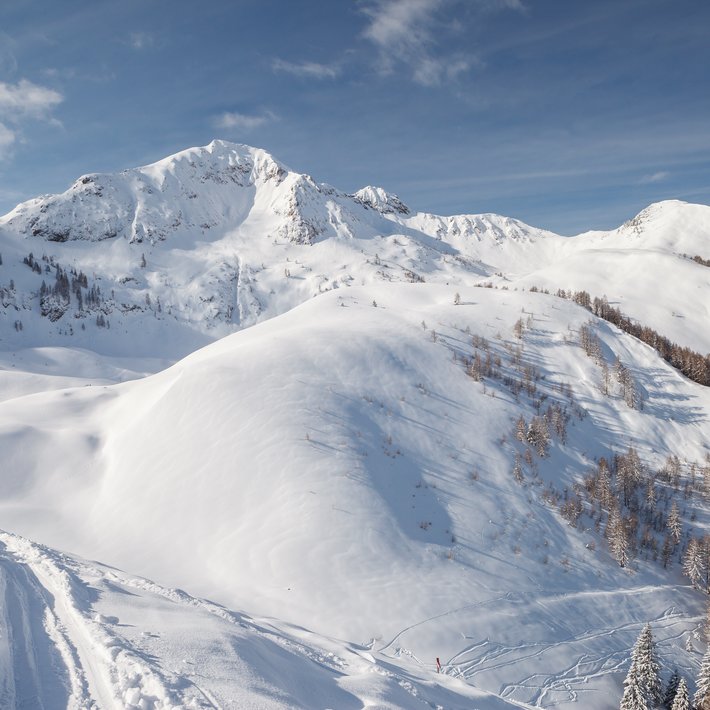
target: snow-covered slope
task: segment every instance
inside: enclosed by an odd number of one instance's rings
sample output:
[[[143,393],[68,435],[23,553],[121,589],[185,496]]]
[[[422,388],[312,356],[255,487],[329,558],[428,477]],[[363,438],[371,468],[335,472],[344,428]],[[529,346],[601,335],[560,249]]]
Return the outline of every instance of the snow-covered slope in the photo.
[[[378,707],[384,709],[445,707],[454,709],[511,710],[522,706],[505,701],[448,676],[424,673],[417,677],[377,651],[317,636],[300,628],[268,620],[254,619],[210,602],[100,564],[78,560],[9,533],[0,533],[0,582],[3,592],[3,611],[0,622],[0,702],[3,708],[218,708],[272,710],[321,707],[348,708]]]
[[[707,450],[708,391],[682,378],[647,347],[601,322],[595,326],[609,362],[617,355],[632,368],[645,401],[643,411],[629,409],[620,396],[601,397],[599,368],[578,345],[577,332],[590,316],[582,308],[549,295],[463,288],[456,306],[453,287],[385,284],[325,295],[281,316],[217,342],[153,377],[114,386],[85,387],[32,395],[0,404],[0,438],[8,467],[0,510],[7,529],[148,576],[254,615],[274,617],[320,634],[368,646],[419,675],[440,657],[446,672],[508,699],[534,704],[610,708],[617,706],[622,668],[641,624],[652,619],[666,657],[680,667],[693,668],[683,644],[702,616],[702,603],[680,575],[677,563],[668,571],[640,556],[633,570],[621,569],[609,556],[602,535],[589,526],[572,527],[544,500],[547,486],[570,490],[599,458],[636,446],[648,466],[661,466],[668,453],[701,463]],[[517,416],[533,417],[538,397],[561,404],[570,415],[567,438],[525,469],[522,486],[512,474]],[[477,382],[464,372],[463,358],[472,356],[474,337],[485,338],[504,374]],[[535,366],[536,395],[514,394],[504,377]],[[706,526],[707,514],[701,501],[686,511],[686,526]],[[529,320],[521,343],[512,332],[523,308]]]
[[[710,208],[676,202],[654,204],[618,230],[562,237],[498,215],[438,216],[416,212],[382,188],[366,187],[351,196],[292,171],[260,149],[216,141],[135,170],[81,178],[65,193],[25,202],[0,220],[0,447],[3,453],[0,577],[4,594],[0,656],[0,703],[12,707],[39,698],[45,707],[372,707],[395,708],[617,707],[628,654],[642,625],[651,620],[663,661],[692,677],[700,659],[703,598],[681,573],[679,559],[708,526],[710,391],[677,373],[650,348],[569,300],[529,289],[587,290],[680,344],[709,352]],[[604,459],[613,468],[631,450],[640,457],[633,496],[616,477],[611,484],[619,502],[600,494]],[[671,502],[681,505],[678,541],[667,542]],[[619,524],[633,543],[623,554],[608,544]]]

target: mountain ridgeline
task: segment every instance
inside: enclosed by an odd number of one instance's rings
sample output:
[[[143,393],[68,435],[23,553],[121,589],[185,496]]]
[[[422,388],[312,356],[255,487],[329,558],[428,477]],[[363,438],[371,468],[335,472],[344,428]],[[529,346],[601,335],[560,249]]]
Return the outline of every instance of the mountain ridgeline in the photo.
[[[66,192],[26,201],[0,219],[0,314],[17,347],[70,343],[81,346],[106,342],[109,350],[120,347],[121,337],[130,336],[134,351],[152,355],[156,340],[145,335],[144,317],[153,318],[152,329],[168,335],[159,355],[176,358],[207,342],[286,311],[316,295],[334,289],[377,282],[427,282],[463,285],[489,282],[508,288],[538,286],[552,291],[583,288],[619,306],[629,318],[655,330],[671,342],[704,354],[710,351],[710,335],[686,313],[682,324],[670,319],[671,333],[656,325],[660,314],[680,313],[691,290],[695,301],[709,300],[708,273],[682,253],[709,254],[710,208],[673,202],[655,204],[616,231],[563,237],[493,214],[444,217],[416,212],[382,188],[367,187],[351,195],[290,170],[263,150],[216,140],[208,146],[186,150],[148,166],[110,175],[92,174],[79,178]],[[660,271],[677,285],[660,306],[649,294]],[[635,255],[655,263],[637,280],[628,280],[625,264]]]

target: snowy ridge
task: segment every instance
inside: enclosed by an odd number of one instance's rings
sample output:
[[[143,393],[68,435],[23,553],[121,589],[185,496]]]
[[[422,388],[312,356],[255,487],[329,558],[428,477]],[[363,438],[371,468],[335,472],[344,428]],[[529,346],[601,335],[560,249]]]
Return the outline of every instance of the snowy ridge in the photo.
[[[710,208],[676,202],[655,204],[616,231],[565,238],[509,218],[488,214],[445,217],[410,211],[397,196],[369,186],[351,196],[289,169],[263,150],[216,140],[205,147],[188,149],[154,164],[113,175],[86,175],[62,194],[28,201],[0,219],[0,320],[13,348],[64,344],[116,353],[129,336],[135,354],[177,358],[214,339],[287,311],[321,292],[382,281],[420,281],[466,285],[486,278],[510,287],[535,285],[551,289],[583,289],[622,304],[630,315],[652,326],[660,321],[669,326],[668,337],[704,352],[710,351],[710,337],[704,327],[710,295],[710,273],[681,255],[710,257]],[[658,275],[680,285],[659,302],[653,296]],[[627,277],[630,262],[637,266],[632,284]],[[56,267],[69,276],[63,288]],[[146,325],[162,337],[146,338]]]
[[[400,199],[397,195],[387,193],[383,188],[367,186],[354,193],[354,197],[362,203],[378,211],[383,214],[395,214],[408,215],[411,211]]]

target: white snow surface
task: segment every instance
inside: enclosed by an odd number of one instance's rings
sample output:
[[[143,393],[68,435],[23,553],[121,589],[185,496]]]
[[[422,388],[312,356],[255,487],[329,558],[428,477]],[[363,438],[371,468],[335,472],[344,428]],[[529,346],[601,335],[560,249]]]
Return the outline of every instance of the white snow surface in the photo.
[[[66,193],[25,202],[0,220],[0,437],[4,473],[0,499],[1,533],[0,703],[3,707],[466,708],[617,708],[630,651],[643,624],[651,622],[662,660],[692,676],[698,666],[704,601],[674,564],[668,569],[639,557],[628,569],[617,566],[598,531],[570,526],[543,498],[546,485],[570,490],[597,461],[634,446],[648,467],[660,467],[668,454],[702,463],[709,452],[710,391],[678,374],[651,349],[569,301],[525,288],[585,289],[683,345],[709,352],[710,269],[688,257],[710,258],[710,208],[671,201],[653,205],[617,231],[562,237],[495,214],[445,217],[412,212],[397,197],[370,186],[351,196],[291,171],[262,150],[216,141],[136,170],[82,177]],[[526,472],[523,486],[512,477],[515,420],[536,414],[535,402],[493,378],[474,382],[463,365],[477,336],[485,337],[505,369],[513,351],[540,372],[539,394],[570,409],[568,438]],[[590,322],[611,365],[616,355],[631,369],[643,399],[643,410],[629,409],[619,395],[601,396],[599,367],[579,347],[579,329]],[[88,279],[73,285],[70,299],[41,300],[39,284],[54,285],[57,268]],[[683,510],[684,525],[702,533],[709,522],[704,505]],[[521,317],[526,322],[522,342],[512,328]],[[89,289],[99,286],[102,296],[87,302]]]

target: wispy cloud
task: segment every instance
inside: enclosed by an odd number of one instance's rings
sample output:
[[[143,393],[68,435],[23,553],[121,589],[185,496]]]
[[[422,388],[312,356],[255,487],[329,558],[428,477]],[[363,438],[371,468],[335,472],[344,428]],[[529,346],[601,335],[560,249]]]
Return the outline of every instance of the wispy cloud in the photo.
[[[0,73],[6,76],[12,75],[16,72],[18,67],[17,60],[12,48],[16,43],[12,37],[6,33],[0,31]]]
[[[641,184],[651,184],[661,182],[669,177],[669,173],[665,171],[660,171],[643,176],[640,181]]]
[[[16,84],[0,82],[0,116],[15,118],[27,116],[38,118],[45,118],[55,106],[62,102],[63,97],[58,91],[34,84],[27,80],[23,80]]]
[[[501,9],[508,9],[522,11],[527,11],[525,4],[520,0],[493,0],[493,5]]]
[[[454,0],[372,0],[361,9],[370,20],[362,35],[378,48],[378,69],[383,74],[392,74],[398,66],[406,67],[414,81],[425,86],[437,86],[452,80],[468,71],[477,61],[475,55],[445,52],[435,38],[452,27],[438,18],[439,11],[452,4]],[[517,0],[503,0],[507,3]]]
[[[377,0],[364,7],[363,11],[370,19],[370,23],[366,29],[364,35],[380,47],[393,49],[399,51],[406,49],[410,50],[418,44],[430,42],[430,35],[427,25],[431,22],[434,12],[442,6],[444,0]]]
[[[458,76],[468,71],[474,63],[472,59],[462,56],[446,57],[445,59],[424,56],[414,68],[413,77],[416,82],[426,86],[436,86],[448,81],[454,80]]]
[[[2,123],[0,123],[0,156],[2,156],[5,152],[15,141],[16,137],[15,132]]]
[[[16,84],[0,82],[0,159],[7,158],[13,145],[21,138],[22,128],[28,120],[35,120],[47,122],[53,125],[61,125],[51,114],[52,110],[63,101],[63,97],[59,92],[23,79]]]
[[[271,111],[267,111],[261,114],[247,114],[236,112],[225,112],[221,114],[214,119],[214,124],[217,128],[226,129],[233,129],[249,131],[276,120],[276,116]]]
[[[340,67],[332,64],[325,64],[313,62],[290,62],[277,58],[272,61],[272,67],[274,71],[286,73],[296,76],[307,78],[320,79],[335,79],[340,73]]]

